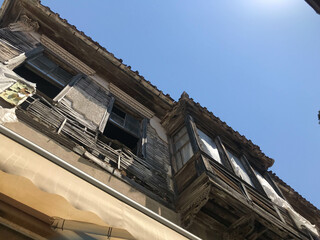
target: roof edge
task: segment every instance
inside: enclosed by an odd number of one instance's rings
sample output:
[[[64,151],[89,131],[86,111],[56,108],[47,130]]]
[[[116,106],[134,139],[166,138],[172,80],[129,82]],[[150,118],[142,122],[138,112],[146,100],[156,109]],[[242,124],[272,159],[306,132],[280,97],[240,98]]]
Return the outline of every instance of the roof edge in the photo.
[[[269,172],[274,179],[288,189],[289,191],[290,192],[294,194],[296,198],[300,203],[304,205],[308,208],[310,208],[316,211],[319,216],[320,216],[320,209],[319,209],[306,199],[296,191],[289,185],[286,183],[278,176],[274,173],[275,172],[270,171]]]
[[[149,81],[144,78],[138,71],[131,70],[131,66],[124,64],[122,59],[118,58],[112,53],[88,36],[82,31],[78,29],[75,25],[70,24],[67,20],[62,18],[59,14],[52,11],[49,7],[42,4],[40,0],[27,0],[29,1],[21,0],[4,0],[0,10],[0,26],[2,25],[6,14],[9,14],[11,9],[13,5],[21,3],[33,4],[42,11],[49,15],[47,17],[51,18],[70,31],[78,38],[82,40],[87,46],[92,48],[96,52],[102,56],[111,63],[132,78],[132,80],[138,82],[141,87],[145,89],[165,103],[169,106],[172,107],[175,101],[169,94],[165,94]]]
[[[226,133],[230,134],[230,133],[235,137],[237,141],[243,145],[249,147],[247,148],[251,149],[251,154],[253,151],[255,156],[256,154],[256,158],[261,160],[265,163],[264,165],[266,169],[274,165],[275,160],[265,155],[262,151],[259,146],[254,144],[250,139],[248,139],[243,135],[242,135],[231,127],[225,122],[215,115],[205,107],[201,106],[200,102],[195,102],[193,98],[190,98],[188,94],[185,92],[183,92],[178,102],[179,103],[184,102],[191,103],[195,107],[205,114],[215,122],[219,124],[220,126]]]
[[[320,1],[318,0],[305,0],[315,11],[316,13],[320,14]]]

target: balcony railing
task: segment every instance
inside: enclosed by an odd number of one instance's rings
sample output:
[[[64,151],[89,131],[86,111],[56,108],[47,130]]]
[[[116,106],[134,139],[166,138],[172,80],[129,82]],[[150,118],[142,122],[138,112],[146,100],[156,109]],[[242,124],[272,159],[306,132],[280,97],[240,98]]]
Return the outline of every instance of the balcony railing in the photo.
[[[84,156],[83,152],[89,152],[97,161],[101,161],[105,169],[137,187],[141,190],[147,189],[158,196],[166,203],[171,203],[173,198],[173,194],[170,189],[167,174],[164,169],[155,168],[145,159],[139,158],[123,145],[119,142],[107,138],[103,136],[98,138],[97,128],[89,122],[86,121],[83,117],[70,107],[61,103],[53,104],[40,96],[36,95],[28,99],[17,110],[17,114],[18,118],[55,140],[66,147]]]
[[[275,217],[282,222],[287,224],[296,230],[299,230],[292,219],[287,210],[281,207],[276,205],[262,193],[261,193],[256,189],[240,178],[232,173],[226,168],[214,160],[204,153],[203,154],[208,160],[212,169],[211,173],[217,177],[224,182],[228,186],[235,191],[240,194],[250,202],[252,206],[270,214]]]

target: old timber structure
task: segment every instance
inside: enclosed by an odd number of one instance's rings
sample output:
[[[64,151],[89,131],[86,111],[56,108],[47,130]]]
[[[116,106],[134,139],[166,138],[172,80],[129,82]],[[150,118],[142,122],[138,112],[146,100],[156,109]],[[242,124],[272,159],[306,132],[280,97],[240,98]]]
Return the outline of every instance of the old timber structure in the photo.
[[[36,0],[5,0],[0,11],[0,204],[0,239],[141,239],[145,240],[214,239],[230,240],[237,239],[257,240],[292,239],[310,240],[319,239],[320,211],[269,170],[275,161],[268,157],[254,144],[197,103],[184,92],[178,102],[163,93],[104,48]]]

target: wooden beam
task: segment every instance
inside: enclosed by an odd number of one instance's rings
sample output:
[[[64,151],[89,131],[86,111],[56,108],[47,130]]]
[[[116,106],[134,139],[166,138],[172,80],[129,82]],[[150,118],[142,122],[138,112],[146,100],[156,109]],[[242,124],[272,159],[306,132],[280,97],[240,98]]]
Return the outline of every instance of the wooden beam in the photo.
[[[250,237],[248,237],[248,240],[256,240],[260,237],[266,232],[268,231],[268,227],[267,229],[264,225],[260,230],[253,233],[253,235],[252,233]]]
[[[199,222],[204,225],[208,228],[215,231],[224,232],[227,230],[227,227],[215,219],[211,217],[202,211],[200,211],[197,215],[195,221]]]
[[[255,218],[253,214],[251,213],[252,214],[248,214],[241,217],[229,226],[228,231],[232,231],[237,228],[241,226],[242,225],[251,224],[254,220]]]

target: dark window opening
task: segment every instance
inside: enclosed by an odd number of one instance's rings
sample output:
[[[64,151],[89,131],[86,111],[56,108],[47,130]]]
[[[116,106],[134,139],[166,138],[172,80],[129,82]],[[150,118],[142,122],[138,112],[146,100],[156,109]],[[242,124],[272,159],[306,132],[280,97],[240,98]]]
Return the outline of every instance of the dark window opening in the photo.
[[[125,130],[120,128],[111,122],[109,121],[106,126],[105,131],[104,129],[103,135],[111,139],[117,140],[121,143],[128,147],[132,152],[133,153],[137,153],[137,151],[139,139],[126,131]]]
[[[103,135],[110,139],[116,140],[130,149],[132,153],[138,155],[141,148],[141,132],[140,134],[141,128],[141,121],[136,118],[119,107],[114,105],[112,108],[108,122],[103,133]]]
[[[41,54],[36,57],[29,60],[27,60],[25,64],[19,67],[14,70],[20,76],[31,82],[36,83],[36,88],[39,93],[45,97],[52,99],[57,96],[60,92],[70,81],[74,76],[73,74],[61,67],[55,62],[49,58],[45,54]]]
[[[114,106],[112,110],[112,114],[114,114],[118,116],[123,119],[124,119],[126,114],[124,113],[126,112],[124,112],[115,106]]]
[[[35,73],[23,65],[15,69],[14,68],[14,72],[18,74],[20,76],[28,81],[35,83],[36,83],[36,89],[45,95],[52,99],[61,91],[61,88],[58,87],[49,82],[39,75]]]
[[[140,138],[140,121],[129,114],[123,111],[116,106],[113,106],[112,111],[110,115],[110,121],[121,128],[125,129],[125,130],[138,138]]]

